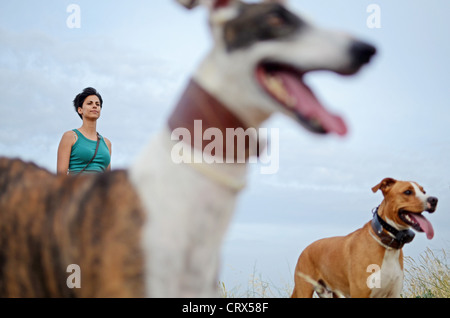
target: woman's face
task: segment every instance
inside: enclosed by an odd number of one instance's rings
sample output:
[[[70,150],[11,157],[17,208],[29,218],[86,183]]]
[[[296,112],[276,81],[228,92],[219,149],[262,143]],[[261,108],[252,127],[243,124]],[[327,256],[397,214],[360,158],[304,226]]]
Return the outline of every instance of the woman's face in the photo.
[[[87,97],[86,98],[83,103],[83,106],[78,108],[78,113],[82,115],[84,120],[84,118],[97,119],[100,117],[101,111],[101,106],[99,98],[95,95],[91,95]]]

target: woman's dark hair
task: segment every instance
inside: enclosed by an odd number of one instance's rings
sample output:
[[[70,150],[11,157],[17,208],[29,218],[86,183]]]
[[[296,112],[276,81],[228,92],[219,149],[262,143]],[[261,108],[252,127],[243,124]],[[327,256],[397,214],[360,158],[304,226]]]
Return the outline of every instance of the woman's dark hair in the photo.
[[[94,95],[98,97],[100,101],[100,107],[102,107],[103,101],[101,96],[97,91],[96,89],[91,87],[88,87],[84,89],[82,93],[78,94],[73,101],[74,106],[75,110],[82,120],[82,115],[78,113],[78,108],[83,106],[83,104],[85,100],[88,96]]]

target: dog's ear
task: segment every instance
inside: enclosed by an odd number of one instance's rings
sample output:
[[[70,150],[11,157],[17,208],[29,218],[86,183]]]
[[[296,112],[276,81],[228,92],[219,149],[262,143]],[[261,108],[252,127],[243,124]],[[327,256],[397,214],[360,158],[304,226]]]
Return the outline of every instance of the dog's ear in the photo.
[[[188,9],[192,9],[200,4],[200,0],[175,0],[186,8]]]
[[[179,3],[188,9],[192,9],[202,4],[212,9],[216,9],[229,6],[229,5],[234,3],[238,1],[234,0],[175,0]]]
[[[215,9],[227,7],[231,5],[233,5],[237,2],[239,2],[236,0],[212,0],[212,8]]]
[[[279,3],[284,5],[285,3],[286,5],[286,0],[264,0],[264,2],[275,3]]]
[[[372,188],[372,190],[374,193],[380,190],[382,191],[383,195],[386,195],[394,184],[397,182],[395,179],[391,178],[385,178],[378,184]]]

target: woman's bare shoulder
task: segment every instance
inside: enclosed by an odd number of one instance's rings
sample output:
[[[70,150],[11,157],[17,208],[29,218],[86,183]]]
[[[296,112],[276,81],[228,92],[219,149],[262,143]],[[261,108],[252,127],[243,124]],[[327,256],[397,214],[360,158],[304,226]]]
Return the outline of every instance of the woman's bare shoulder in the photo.
[[[69,130],[69,131],[64,132],[61,139],[61,143],[75,143],[77,139],[77,135],[76,134],[73,130]]]

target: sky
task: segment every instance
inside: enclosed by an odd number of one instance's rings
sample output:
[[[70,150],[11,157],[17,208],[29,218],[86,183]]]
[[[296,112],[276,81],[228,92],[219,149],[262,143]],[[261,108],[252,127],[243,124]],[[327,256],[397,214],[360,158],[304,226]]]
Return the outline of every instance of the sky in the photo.
[[[325,237],[347,234],[361,227],[372,218],[371,210],[382,201],[382,193],[372,193],[371,188],[386,177],[416,181],[439,200],[437,211],[428,217],[435,229],[435,237],[428,241],[423,233],[417,233],[413,242],[405,246],[404,255],[416,257],[427,248],[437,250],[448,249],[450,242],[450,173],[448,166],[450,155],[450,91],[447,86],[450,81],[449,2],[445,0],[290,0],[291,10],[307,16],[315,24],[349,33],[376,46],[379,54],[355,76],[345,77],[328,73],[307,74],[307,81],[328,108],[343,116],[349,128],[348,136],[317,136],[307,132],[295,122],[281,115],[274,115],[264,126],[279,129],[279,168],[276,174],[261,174],[258,164],[251,164],[246,188],[239,196],[236,210],[223,244],[220,280],[230,289],[241,295],[249,290],[248,282],[254,276],[275,286],[292,285],[295,265],[302,250],[313,241]],[[48,0],[8,0],[0,2],[0,156],[19,157],[55,172],[57,147],[64,132],[81,126],[81,122],[72,105],[73,98],[85,87],[94,86],[102,95],[104,103],[97,130],[113,142],[112,169],[128,168],[154,134],[164,126],[167,117],[195,69],[212,45],[207,24],[207,10],[201,7],[188,12],[174,1]],[[80,28],[70,28],[66,22],[72,13],[66,10],[74,3],[80,7]],[[375,3],[380,10],[379,28],[369,28],[367,21],[371,14],[367,9]]]

